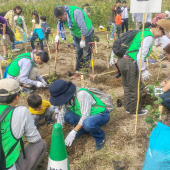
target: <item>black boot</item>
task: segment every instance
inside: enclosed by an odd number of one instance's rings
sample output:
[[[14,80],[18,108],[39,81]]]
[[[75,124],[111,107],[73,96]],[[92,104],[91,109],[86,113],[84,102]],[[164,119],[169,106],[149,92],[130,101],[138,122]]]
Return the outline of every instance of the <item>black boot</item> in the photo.
[[[121,77],[121,73],[118,73],[115,75],[115,78],[119,79],[117,78]]]

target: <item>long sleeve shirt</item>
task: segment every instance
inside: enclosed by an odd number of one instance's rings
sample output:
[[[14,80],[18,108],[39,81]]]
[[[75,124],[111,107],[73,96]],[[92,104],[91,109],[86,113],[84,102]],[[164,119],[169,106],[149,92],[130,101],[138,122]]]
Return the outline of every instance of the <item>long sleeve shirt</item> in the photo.
[[[16,139],[19,139],[25,135],[26,139],[29,143],[34,143],[38,142],[41,138],[41,137],[35,125],[34,124],[34,120],[29,111],[26,107],[22,106],[20,106],[16,108],[15,109],[12,116],[11,121],[11,129],[13,134]],[[16,170],[16,168],[15,164],[8,170]]]
[[[81,31],[81,34],[86,36],[86,37],[90,35],[94,30],[94,27],[92,26],[91,30],[88,32],[85,22],[84,17],[84,13],[79,9],[75,9],[74,12],[74,19],[76,23],[79,27]],[[57,30],[59,30],[59,23],[57,26]]]
[[[123,19],[127,19],[129,17],[128,14],[128,8],[126,7],[121,7],[122,13],[121,18]]]
[[[94,106],[96,102],[92,96],[86,91],[78,91],[80,92],[76,92],[76,97],[80,105],[81,117],[78,124],[82,125],[84,120],[89,116],[90,116],[91,108],[93,104]],[[61,113],[60,111],[57,121],[59,123],[63,126],[64,124],[64,116],[67,111],[69,111],[69,107],[67,105],[63,105],[61,109]]]
[[[152,36],[148,36],[144,38],[143,41],[142,53],[141,68],[142,71],[146,69],[147,67],[144,61],[145,58],[148,53],[153,42],[153,37]],[[140,58],[141,48],[140,48],[138,53],[137,56],[137,63],[139,69]]]
[[[20,78],[20,82],[24,84],[32,85],[36,86],[37,85],[37,81],[29,79],[29,74],[31,70],[32,64],[30,60],[31,59],[24,58],[22,60],[21,58],[18,62],[18,66],[20,67],[20,72],[19,76]],[[17,77],[14,77],[8,74],[7,73],[7,78],[17,79]],[[40,82],[42,80],[41,76],[38,74],[37,73],[37,78]],[[33,54],[32,52],[31,55],[32,61],[34,61]],[[36,67],[36,65],[34,62],[33,67]]]
[[[154,45],[158,46],[160,42],[160,44],[162,49],[164,49],[169,43],[170,45],[170,39],[165,35],[163,35],[163,36],[156,39]]]
[[[115,21],[116,25],[121,25],[122,23],[121,15],[117,14],[115,18]]]
[[[15,27],[14,16],[14,12],[15,11],[11,10],[9,11],[8,11],[4,17],[8,23],[8,26],[12,28],[13,30]]]

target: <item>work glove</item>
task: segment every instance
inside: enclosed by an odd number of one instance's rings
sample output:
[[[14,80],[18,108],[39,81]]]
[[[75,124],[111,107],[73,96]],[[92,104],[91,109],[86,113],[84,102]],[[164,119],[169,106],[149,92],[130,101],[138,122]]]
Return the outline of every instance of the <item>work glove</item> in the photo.
[[[2,37],[5,41],[6,39],[6,35],[3,35]]]
[[[31,36],[33,36],[33,32],[31,32]]]
[[[80,48],[84,48],[86,46],[85,41],[86,40],[81,40],[80,43]]]
[[[77,132],[73,129],[68,135],[65,140],[65,145],[67,146],[71,146],[76,136]]]
[[[155,87],[154,89],[154,93],[156,97],[160,97],[158,96],[164,93],[162,89],[163,88]]]
[[[142,70],[142,78],[144,81],[150,79],[150,74],[148,70],[144,70],[143,72]]]
[[[47,85],[46,81],[42,78],[41,82],[46,86],[47,86]]]
[[[37,85],[35,85],[39,88],[42,87],[46,87],[45,86],[42,82],[38,81],[37,80]]]
[[[117,63],[117,58],[114,57],[114,54],[112,50],[110,61],[109,63],[111,67],[116,63]]]
[[[56,44],[57,43],[61,40],[60,39],[59,35],[56,35],[55,40]]]

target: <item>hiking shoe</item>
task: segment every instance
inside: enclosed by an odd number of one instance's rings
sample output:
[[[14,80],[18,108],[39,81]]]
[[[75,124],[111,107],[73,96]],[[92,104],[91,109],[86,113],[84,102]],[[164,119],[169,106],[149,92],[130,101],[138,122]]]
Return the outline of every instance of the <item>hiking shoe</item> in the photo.
[[[51,119],[50,120],[46,120],[46,124],[48,125],[52,125],[55,124],[55,120]]]
[[[31,51],[33,52],[37,52],[37,50],[35,49],[33,50]]]
[[[131,112],[129,110],[125,110],[127,111],[125,112],[129,114]]]
[[[95,145],[95,150],[101,150],[104,146],[104,139],[103,142]]]
[[[148,112],[148,110],[146,109],[141,110],[139,113],[138,111],[138,116],[146,115]],[[136,116],[136,114],[132,114],[135,116]]]
[[[10,50],[13,52],[21,51],[20,50],[20,49],[15,48],[15,49]]]
[[[121,77],[121,73],[118,73],[115,75],[115,78],[119,79],[117,78]]]
[[[34,93],[34,90],[31,89],[27,87],[22,87],[22,92],[27,94],[31,94]]]

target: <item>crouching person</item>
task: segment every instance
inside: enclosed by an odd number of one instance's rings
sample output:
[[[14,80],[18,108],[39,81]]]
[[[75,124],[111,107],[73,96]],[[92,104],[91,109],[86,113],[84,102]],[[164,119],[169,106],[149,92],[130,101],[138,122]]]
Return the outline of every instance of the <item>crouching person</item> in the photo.
[[[50,100],[51,104],[55,106],[62,106],[61,111],[58,116],[57,123],[59,123],[63,126],[64,125],[64,121],[69,124],[73,126],[74,126],[73,130],[69,133],[65,140],[66,147],[67,146],[71,146],[75,138],[79,137],[80,136],[85,133],[90,133],[90,134],[94,139],[96,144],[95,145],[95,149],[98,150],[102,149],[104,145],[105,135],[104,131],[100,129],[102,125],[103,126],[107,124],[110,118],[110,114],[106,107],[104,103],[92,93],[86,89],[82,88],[78,89],[72,82],[67,82],[61,79],[59,79],[52,83],[49,89],[51,95]]]
[[[43,100],[42,99],[39,95],[33,94],[29,96],[27,100],[29,106],[29,110],[31,114],[34,119],[35,123],[35,124],[38,128],[38,122],[44,118],[45,118],[46,123],[49,124],[54,124],[55,122],[52,118],[53,115],[55,111],[53,107],[51,106],[50,102]]]
[[[40,64],[47,63],[49,59],[48,53],[46,52],[37,52],[33,53],[25,53],[18,56],[14,58],[14,59],[8,67],[6,71],[7,73],[7,78],[9,78],[16,79],[22,86],[23,84],[23,92],[31,93],[35,92],[29,88],[33,87],[31,86],[41,87],[45,87],[47,84],[43,78],[38,74],[38,69],[36,68],[36,64]]]
[[[46,152],[46,143],[41,137],[35,125],[34,126],[34,121],[29,111],[26,107],[22,106],[16,107],[19,101],[21,89],[17,81],[13,79],[4,79],[0,81],[0,137],[0,151],[1,149],[0,158],[0,169],[5,170],[5,169],[12,170],[35,170],[42,160]],[[25,148],[22,140],[24,136],[29,143]]]

